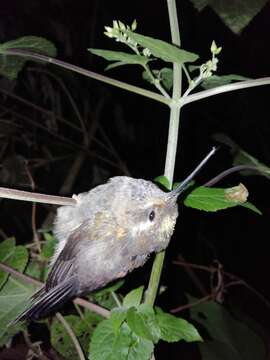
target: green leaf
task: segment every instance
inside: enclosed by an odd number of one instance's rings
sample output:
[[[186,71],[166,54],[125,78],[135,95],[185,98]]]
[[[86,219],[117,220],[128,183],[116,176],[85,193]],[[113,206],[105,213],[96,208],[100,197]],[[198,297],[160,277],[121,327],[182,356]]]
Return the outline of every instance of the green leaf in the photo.
[[[23,272],[27,264],[28,260],[28,253],[25,247],[23,246],[15,246],[15,239],[13,238],[9,238],[0,243],[0,261],[9,266],[21,272]],[[7,280],[9,276],[9,274],[1,270],[0,271],[0,290]]]
[[[206,6],[210,6],[218,15],[223,21],[234,33],[239,34],[249,23],[261,10],[267,2],[267,0],[234,0],[233,2],[227,1],[205,0],[191,0],[192,4],[198,9],[196,10],[202,11]]]
[[[7,327],[8,324],[19,315],[19,313],[27,307],[30,297],[32,296],[36,289],[33,285],[27,284],[18,280],[13,278],[10,276],[8,280],[1,290],[0,293],[0,340],[7,335],[8,330]],[[13,327],[18,329],[17,325]]]
[[[249,209],[260,215],[262,215],[262,213],[256,206],[249,202],[244,202],[246,203],[240,204],[239,205]]]
[[[184,203],[186,206],[194,208],[199,210],[210,211],[212,212],[236,206],[240,204],[243,205],[241,202],[231,201],[227,200],[225,196],[228,189],[214,188],[210,188],[201,186],[195,189],[185,198]]]
[[[123,308],[116,308],[111,311],[111,315],[110,318],[112,322],[114,331],[117,332],[124,321],[125,321],[127,313],[127,310]]]
[[[5,76],[12,80],[16,79],[19,73],[23,67],[27,59],[19,56],[5,54],[6,51],[14,49],[19,49],[28,50],[36,53],[43,54],[53,57],[57,56],[56,55],[56,49],[53,43],[44,38],[33,36],[26,36],[17,39],[0,44],[0,74]]]
[[[165,188],[168,190],[170,190],[170,183],[166,176],[162,175],[157,177],[154,180],[155,182],[160,184]]]
[[[159,77],[164,86],[167,90],[171,90],[173,85],[173,72],[172,68],[165,67],[161,69],[159,73]]]
[[[45,239],[45,242],[42,247],[41,256],[44,260],[48,260],[53,256],[56,244],[57,244],[57,241],[55,237],[51,234],[47,232],[46,231],[43,235]]]
[[[243,322],[236,319],[222,306],[213,301],[208,301],[210,302],[201,303],[191,308],[191,317],[205,327],[212,339],[223,344],[223,352],[228,357],[212,357],[212,359],[224,359],[228,360],[229,353],[232,357],[229,359],[240,360],[261,360],[265,359],[265,349],[264,344],[261,338]],[[214,343],[214,353],[219,354],[217,347]],[[189,296],[190,301],[193,302],[197,300]],[[205,354],[206,351],[203,344],[202,348]],[[208,350],[210,349],[210,342]],[[204,360],[208,359],[206,356]]]
[[[131,54],[123,52],[113,51],[100,49],[96,49],[90,48],[88,51],[109,61],[116,61],[117,63],[112,64],[107,67],[106,69],[108,70],[113,68],[113,67],[131,64],[143,65],[142,66],[146,65],[148,61],[150,61],[151,60],[147,57],[140,55]]]
[[[152,342],[146,339],[136,336],[133,332],[131,335],[131,339],[132,339],[127,360],[147,360],[151,359],[151,356],[154,350],[154,346]]]
[[[130,328],[134,333],[140,337],[150,340],[157,343],[161,336],[161,332],[156,320],[156,316],[152,307],[146,304],[142,304],[136,308],[133,307],[128,310],[127,315],[127,323]]]
[[[127,35],[133,40],[141,46],[150,50],[153,55],[154,56],[163,60],[167,62],[175,62],[181,64],[188,62],[193,62],[198,59],[198,55],[181,49],[174,45],[161,40],[156,39],[136,33],[127,30]]]
[[[99,323],[95,330],[91,339],[89,350],[89,360],[127,360],[131,341],[131,333],[129,328],[124,324],[120,327],[119,332],[115,333],[113,323],[110,319],[103,321]]]
[[[185,320],[163,312],[159,311],[156,316],[158,324],[160,328],[161,332],[161,339],[168,342],[176,342],[181,340],[185,340],[186,342],[201,341],[203,340],[194,326]]]
[[[131,331],[126,323],[122,324],[117,333],[114,332],[114,328],[111,319],[104,320],[99,324],[95,330],[90,343],[89,352],[89,359],[94,360],[149,360],[153,351],[153,343],[150,341],[139,337]]]
[[[108,309],[112,309],[115,308],[115,301],[112,295],[112,292],[114,292],[120,288],[124,283],[124,280],[120,280],[103,289],[97,291],[93,293],[89,296],[89,299],[96,302],[102,306]]]
[[[0,243],[0,261],[8,265],[9,265],[15,250],[15,238],[10,238],[6,239]],[[2,270],[0,270],[0,290],[8,278],[9,274],[6,272]]]
[[[224,85],[237,81],[249,80],[249,78],[239,75],[233,74],[229,74],[231,75],[222,75],[220,76],[216,75],[212,75],[212,76],[205,79],[203,81],[201,85],[204,89],[209,89]]]
[[[127,308],[132,307],[137,307],[140,303],[142,298],[143,292],[144,287],[142,286],[139,287],[129,292],[125,297],[123,301],[123,307]]]
[[[170,68],[165,67],[160,70],[152,70],[153,75],[161,81],[164,86],[167,90],[171,90],[171,89],[173,85],[173,70]],[[142,75],[143,79],[151,83],[153,83],[152,79],[147,71],[143,71]]]

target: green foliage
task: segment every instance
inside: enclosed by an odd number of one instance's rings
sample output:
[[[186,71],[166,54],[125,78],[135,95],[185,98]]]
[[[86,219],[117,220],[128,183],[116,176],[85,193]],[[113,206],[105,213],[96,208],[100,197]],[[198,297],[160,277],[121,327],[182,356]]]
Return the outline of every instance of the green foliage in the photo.
[[[205,343],[199,344],[203,360],[261,360],[265,359],[265,348],[263,342],[258,335],[245,324],[236,319],[222,306],[213,301],[210,302],[202,303],[191,308],[191,317],[205,327],[213,340]]]
[[[90,300],[96,302],[100,305],[108,309],[113,309],[115,306],[115,300],[112,295],[112,293],[118,290],[124,284],[124,280],[119,280],[108,286],[89,295]]]
[[[85,353],[87,353],[89,345],[90,338],[94,330],[97,325],[102,319],[102,317],[89,311],[82,312],[82,317],[74,315],[68,315],[63,317],[67,322],[74,332],[80,343]],[[77,353],[73,343],[70,341],[70,337],[66,330],[61,323],[55,318],[50,328],[50,336],[51,342],[54,348],[63,356],[68,359],[77,359]]]
[[[8,238],[6,239],[0,243],[0,262],[2,262],[7,265],[21,272],[23,272],[25,268],[28,261],[28,253],[25,247],[23,246],[16,246],[15,239],[16,238]],[[7,280],[9,276],[9,274],[1,270],[0,271],[0,290]]]
[[[107,70],[114,68],[118,66],[129,65],[134,65],[134,64],[143,66],[147,64],[147,62],[151,60],[147,57],[140,55],[131,54],[122,52],[97,49],[90,48],[88,51],[109,61],[115,61],[114,63],[106,67],[106,71]]]
[[[211,77],[204,79],[201,85],[204,89],[208,89],[213,88],[231,83],[235,81],[238,81],[249,80],[249,78],[239,75],[233,74],[229,74],[231,75],[212,75]]]
[[[130,308],[127,313],[127,323],[131,330],[138,336],[142,338],[147,339],[156,343],[158,342],[161,337],[161,331],[157,322],[156,316],[153,308],[149,305],[145,304],[141,304],[135,308],[135,307]]]
[[[201,187],[196,188],[188,194],[183,203],[187,206],[200,210],[215,212],[216,211],[221,210],[239,205],[244,206],[258,213],[260,212],[254,205],[245,203],[241,200],[228,200],[227,194],[229,189],[230,190],[234,188],[225,189],[217,188],[210,188],[201,186]]]
[[[202,339],[194,326],[185,320],[163,312],[159,308],[159,312],[157,314],[156,319],[161,332],[160,338],[165,341],[170,342],[174,342],[184,340],[187,342],[202,341]]]
[[[202,0],[191,0],[191,1],[198,11],[202,11],[206,6],[210,6],[219,16],[223,21],[234,33],[239,34],[250,22],[261,10],[264,7],[268,0],[234,0],[233,2],[229,1]]]
[[[8,280],[1,290],[0,295],[0,341],[2,341],[2,337],[6,336],[7,328],[9,323],[14,319],[15,319],[20,312],[23,311],[28,303],[30,296],[32,296],[36,289],[34,286],[21,281],[10,276]]]
[[[141,301],[143,293],[143,286],[141,286],[129,292],[125,297],[123,301],[123,307],[128,308],[134,306],[136,306],[135,307],[139,305]]]
[[[57,238],[56,240],[55,236],[48,232],[44,232],[43,235],[45,242],[42,247],[41,253],[40,255],[42,259],[47,260],[51,259],[54,253],[55,247],[57,243]]]
[[[25,50],[54,57],[56,56],[56,49],[53,43],[43,38],[34,36],[26,36],[17,39],[0,44],[0,74],[1,74],[12,80],[17,78],[18,74],[22,69],[27,59],[20,57],[8,54],[8,51],[15,49]]]
[[[157,177],[153,180],[157,183],[161,184],[165,189],[169,190],[170,188],[170,183],[166,176],[162,175]]]
[[[106,359],[115,360],[120,359],[131,360],[138,360],[142,359],[149,360],[154,348],[154,343],[156,343],[161,339],[165,341],[173,342],[181,340],[189,341],[201,341],[201,338],[196,329],[191,324],[184,320],[163,312],[159,309],[157,314],[151,306],[144,304],[139,304],[128,309],[124,308],[113,309],[110,318],[99,323],[92,337],[89,352],[89,359],[102,360]]]
[[[166,62],[173,62],[181,64],[188,62],[194,62],[199,58],[198,55],[179,48],[171,44],[161,40],[155,39],[151,37],[145,36],[131,31],[127,31],[127,35],[135,42],[141,46],[148,49],[152,55],[156,57],[161,59]]]
[[[152,70],[152,72],[156,78],[160,80],[163,85],[167,90],[171,90],[173,85],[173,71],[171,68],[165,67],[159,70]],[[151,83],[153,83],[153,80],[147,71],[143,71],[142,75],[143,79]]]

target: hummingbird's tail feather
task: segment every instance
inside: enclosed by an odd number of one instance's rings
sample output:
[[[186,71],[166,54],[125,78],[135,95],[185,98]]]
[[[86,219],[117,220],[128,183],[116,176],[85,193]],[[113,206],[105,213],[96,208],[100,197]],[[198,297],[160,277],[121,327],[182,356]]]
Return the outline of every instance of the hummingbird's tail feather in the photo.
[[[45,287],[43,287],[36,293],[32,297],[30,306],[15,318],[9,325],[13,325],[19,322],[24,321],[28,321],[37,320],[44,317],[58,309],[62,304],[75,297],[77,288],[76,280],[73,278],[71,278],[54,287],[47,291]]]

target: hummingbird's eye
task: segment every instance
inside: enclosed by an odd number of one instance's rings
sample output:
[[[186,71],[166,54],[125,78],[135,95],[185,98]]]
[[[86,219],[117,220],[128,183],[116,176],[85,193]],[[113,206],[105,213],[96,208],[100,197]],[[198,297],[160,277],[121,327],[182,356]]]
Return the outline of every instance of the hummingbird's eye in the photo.
[[[154,220],[155,216],[155,212],[152,210],[149,215],[149,220],[152,222]]]

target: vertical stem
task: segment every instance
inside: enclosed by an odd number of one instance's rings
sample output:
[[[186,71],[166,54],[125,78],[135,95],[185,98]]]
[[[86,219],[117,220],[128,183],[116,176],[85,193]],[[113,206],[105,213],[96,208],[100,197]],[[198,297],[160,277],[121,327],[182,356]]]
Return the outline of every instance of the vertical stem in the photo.
[[[170,118],[167,148],[165,167],[164,175],[168,178],[171,187],[172,186],[175,163],[177,146],[180,114],[181,107],[178,105],[181,94],[182,76],[181,65],[174,63],[173,66],[173,100],[170,109]],[[154,304],[157,293],[165,255],[165,250],[156,255],[153,265],[148,287],[145,298],[145,303],[152,305]],[[172,43],[180,47],[180,34],[175,0],[167,0],[167,2],[169,17]]]

